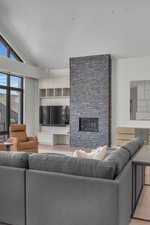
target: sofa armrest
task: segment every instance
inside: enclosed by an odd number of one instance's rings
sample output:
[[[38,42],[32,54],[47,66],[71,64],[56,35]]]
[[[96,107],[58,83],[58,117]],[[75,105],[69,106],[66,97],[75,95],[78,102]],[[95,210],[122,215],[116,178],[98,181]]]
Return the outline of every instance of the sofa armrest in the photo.
[[[125,225],[129,224],[129,221],[131,217],[132,211],[132,200],[133,202],[132,193],[133,195],[132,190],[133,186],[132,185],[132,160],[130,160],[116,179],[117,182],[118,180],[118,206],[119,204],[118,211],[118,221],[119,225]]]
[[[29,136],[27,137],[29,141],[39,142],[38,141],[38,140],[36,136]]]
[[[6,224],[25,225],[25,216],[26,218],[25,211],[25,200],[26,202],[25,195],[25,169],[23,168],[18,168],[7,166],[0,166],[0,179],[1,183],[0,188],[1,189],[0,194],[0,224],[2,225]]]

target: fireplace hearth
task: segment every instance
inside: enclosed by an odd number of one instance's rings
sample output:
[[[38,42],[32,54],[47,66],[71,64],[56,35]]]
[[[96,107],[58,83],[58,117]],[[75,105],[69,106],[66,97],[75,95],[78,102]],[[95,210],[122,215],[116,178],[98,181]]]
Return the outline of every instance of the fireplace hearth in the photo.
[[[79,118],[79,131],[90,132],[97,132],[99,131],[98,126],[98,118]]]

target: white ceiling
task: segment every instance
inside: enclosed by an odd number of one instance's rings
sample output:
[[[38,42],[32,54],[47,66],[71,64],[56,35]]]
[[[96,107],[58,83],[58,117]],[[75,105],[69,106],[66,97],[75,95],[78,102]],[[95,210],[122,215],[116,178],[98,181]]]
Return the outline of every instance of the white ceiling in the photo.
[[[136,56],[145,56],[150,55],[150,30],[149,26],[150,18],[150,0],[65,0],[0,0],[0,31],[4,36],[15,48],[26,61],[35,65],[46,68],[58,68],[56,69],[68,67],[69,57],[78,56],[109,53],[115,56],[123,57]]]

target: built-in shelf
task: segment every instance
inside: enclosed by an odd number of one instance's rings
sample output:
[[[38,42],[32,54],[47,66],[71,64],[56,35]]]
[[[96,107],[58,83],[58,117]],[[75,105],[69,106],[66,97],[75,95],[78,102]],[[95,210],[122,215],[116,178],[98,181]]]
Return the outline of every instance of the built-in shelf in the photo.
[[[70,88],[63,88],[63,96],[70,96]]]
[[[46,89],[40,89],[40,97],[45,97],[46,95]]]
[[[48,89],[47,90],[47,97],[53,97],[54,95],[54,89],[50,88]]]
[[[60,145],[64,144],[63,145],[69,144],[70,134],[70,128],[69,126],[61,127],[50,126],[44,127],[46,126],[41,126],[40,131],[38,134],[38,139],[40,144],[55,145],[62,144]]]
[[[56,98],[60,99],[59,98],[63,99],[71,97],[69,96],[48,96],[44,97],[40,97],[40,99],[58,99]]]
[[[45,89],[40,89],[40,98],[47,98],[62,97],[69,97],[70,95],[70,88],[49,88]]]
[[[64,89],[60,88],[56,88],[55,91],[55,96],[62,96],[62,90]]]

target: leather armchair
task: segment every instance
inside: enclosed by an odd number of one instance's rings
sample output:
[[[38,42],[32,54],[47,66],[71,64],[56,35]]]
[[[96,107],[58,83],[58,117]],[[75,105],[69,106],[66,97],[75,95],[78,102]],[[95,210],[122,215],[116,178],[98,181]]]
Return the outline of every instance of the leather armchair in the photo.
[[[11,146],[11,151],[30,152],[38,152],[38,142],[37,137],[31,137],[26,135],[26,125],[22,124],[18,125],[19,124],[14,124],[9,127],[10,136],[9,141],[13,143],[13,146]]]

